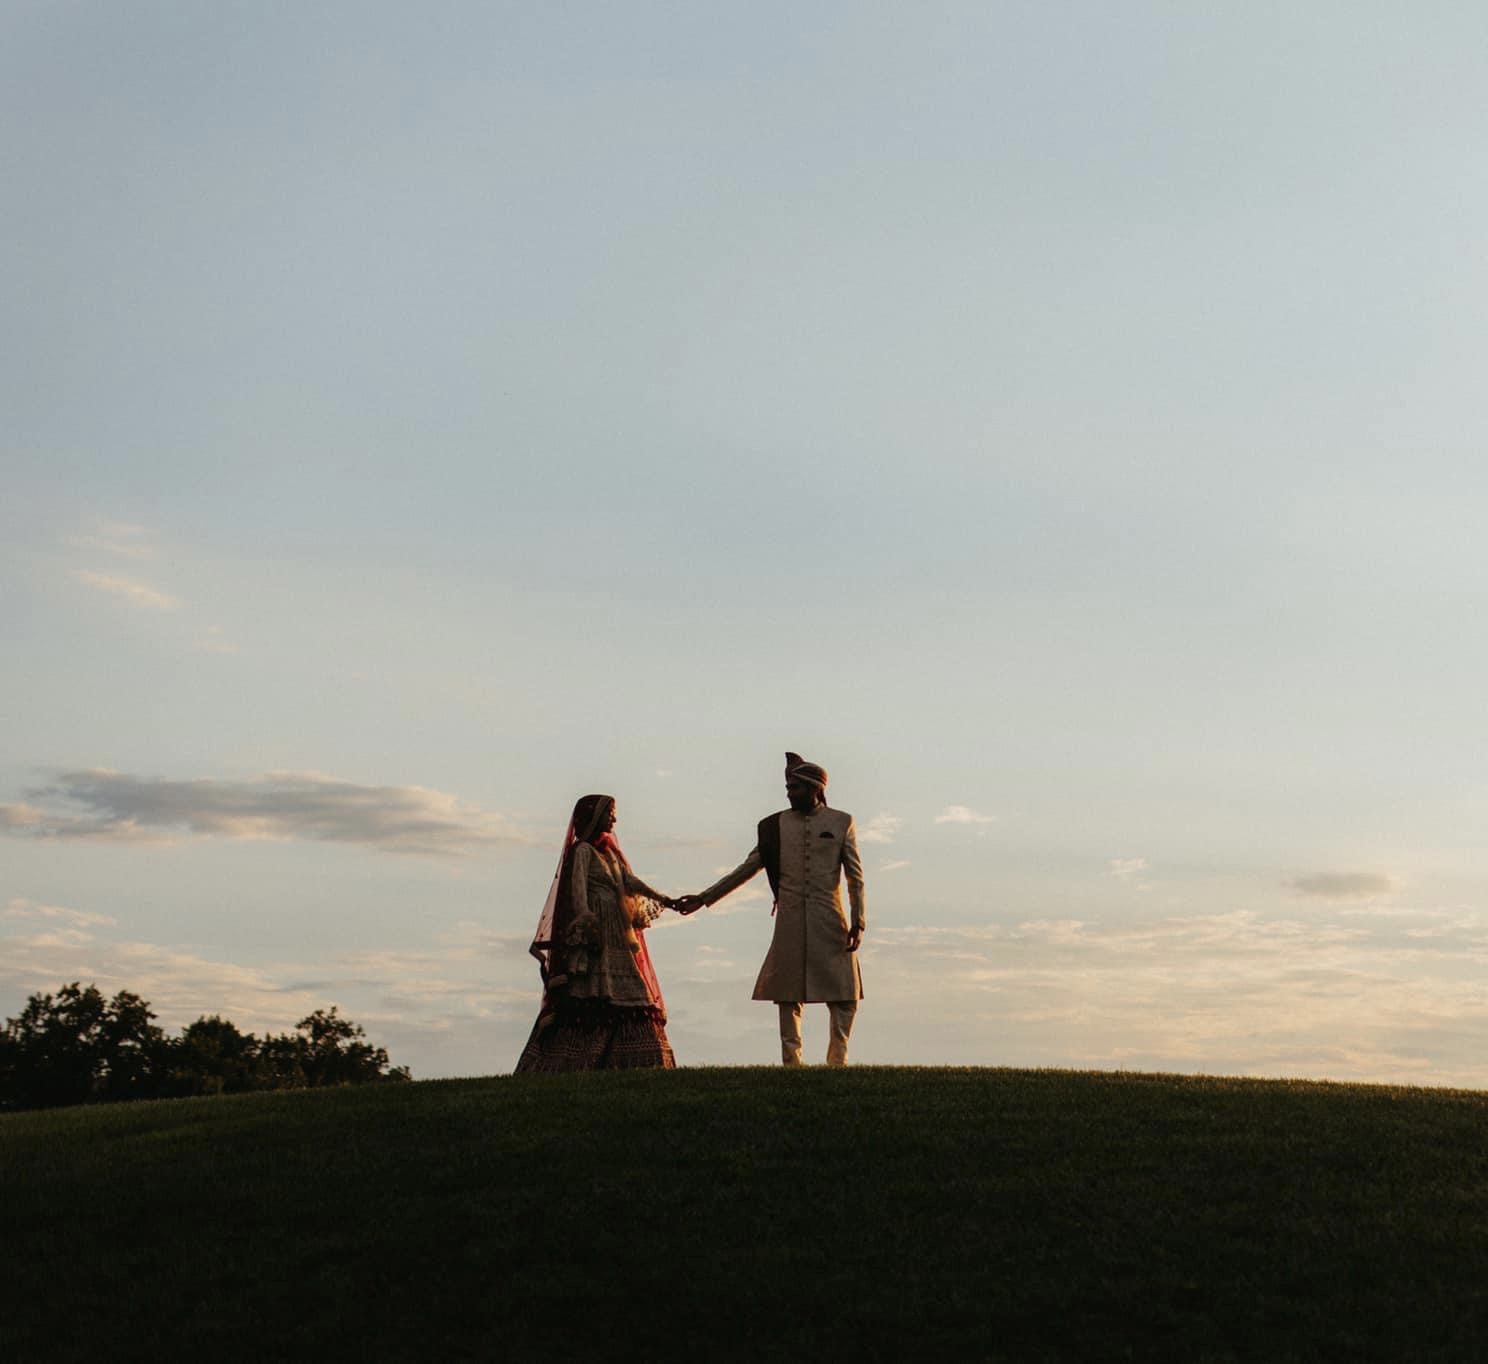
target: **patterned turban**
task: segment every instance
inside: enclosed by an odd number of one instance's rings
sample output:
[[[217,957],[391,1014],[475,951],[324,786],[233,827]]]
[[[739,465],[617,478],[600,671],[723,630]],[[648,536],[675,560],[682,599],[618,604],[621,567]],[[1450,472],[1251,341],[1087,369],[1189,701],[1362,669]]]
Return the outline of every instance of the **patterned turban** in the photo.
[[[798,754],[791,752],[786,752],[786,760],[785,775],[787,782],[798,780],[812,784],[824,790],[828,781],[828,773],[824,768],[816,764],[807,762]]]

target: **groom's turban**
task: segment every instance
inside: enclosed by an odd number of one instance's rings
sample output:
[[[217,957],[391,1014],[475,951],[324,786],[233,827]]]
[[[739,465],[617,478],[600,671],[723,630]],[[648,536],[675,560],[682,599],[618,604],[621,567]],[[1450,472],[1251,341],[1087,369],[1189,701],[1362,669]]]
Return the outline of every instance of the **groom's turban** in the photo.
[[[796,781],[807,782],[824,790],[828,780],[827,770],[816,764],[807,762],[798,754],[787,751],[786,760],[785,775],[787,782]]]

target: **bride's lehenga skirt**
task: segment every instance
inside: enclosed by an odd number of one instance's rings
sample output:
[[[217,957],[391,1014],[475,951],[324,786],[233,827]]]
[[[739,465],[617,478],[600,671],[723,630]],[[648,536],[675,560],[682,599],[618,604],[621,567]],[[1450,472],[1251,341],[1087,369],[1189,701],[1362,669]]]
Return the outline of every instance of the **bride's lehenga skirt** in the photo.
[[[619,1006],[605,1000],[567,1000],[548,1018],[540,1017],[516,1065],[516,1073],[557,1072],[594,1069],[675,1068],[674,1054],[665,1032],[665,1014],[655,1006]]]

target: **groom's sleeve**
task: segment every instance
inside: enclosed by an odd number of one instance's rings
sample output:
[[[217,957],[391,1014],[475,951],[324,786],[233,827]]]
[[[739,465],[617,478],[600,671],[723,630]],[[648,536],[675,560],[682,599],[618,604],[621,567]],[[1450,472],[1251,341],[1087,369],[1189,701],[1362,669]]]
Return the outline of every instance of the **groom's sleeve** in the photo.
[[[711,905],[741,886],[761,870],[763,862],[757,845],[741,864],[701,893],[700,897],[705,905]]]
[[[855,822],[851,818],[843,837],[842,866],[848,889],[852,927],[861,931],[866,929],[866,901],[862,862],[857,848]]]

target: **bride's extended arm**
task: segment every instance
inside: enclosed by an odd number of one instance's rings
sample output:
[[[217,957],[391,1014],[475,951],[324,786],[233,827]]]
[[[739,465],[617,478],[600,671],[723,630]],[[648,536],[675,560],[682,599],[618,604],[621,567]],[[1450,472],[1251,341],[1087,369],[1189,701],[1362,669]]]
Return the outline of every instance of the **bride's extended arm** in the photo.
[[[628,867],[623,867],[622,872],[625,877],[625,895],[637,895],[644,900],[649,900],[658,907],[655,913],[647,913],[646,919],[655,919],[662,909],[676,909],[678,901],[648,885]]]
[[[670,907],[673,902],[672,898],[653,888],[627,868],[623,868],[624,888],[628,894],[641,896],[654,901],[664,907]]]

